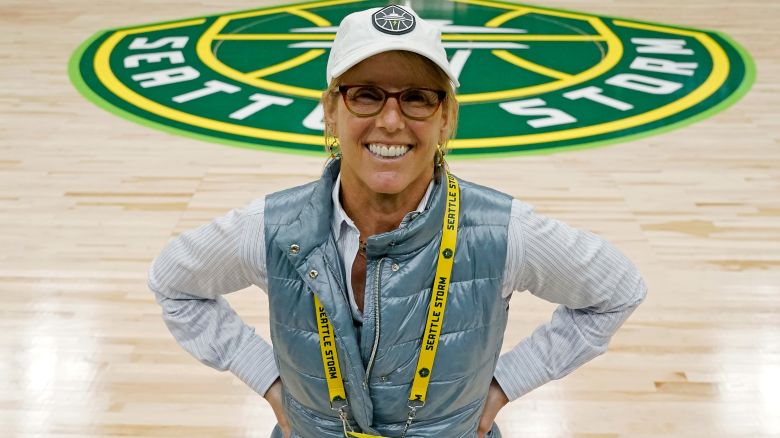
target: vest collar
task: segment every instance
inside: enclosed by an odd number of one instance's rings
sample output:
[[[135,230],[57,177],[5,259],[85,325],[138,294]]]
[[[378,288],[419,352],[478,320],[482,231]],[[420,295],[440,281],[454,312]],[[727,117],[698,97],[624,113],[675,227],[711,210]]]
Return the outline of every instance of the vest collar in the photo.
[[[357,233],[357,229],[352,220],[347,214],[343,208],[340,201],[340,187],[341,175],[340,172],[332,188],[333,215],[331,224],[333,233],[336,241],[338,241],[345,227],[353,229]],[[433,179],[427,187],[423,197],[415,210],[406,214],[403,220],[405,222],[411,220],[424,211],[428,204],[434,185]]]
[[[369,237],[367,241],[367,253],[368,257],[396,256],[411,253],[421,248],[436,238],[441,229],[446,197],[445,172],[436,172],[427,205],[421,210],[408,214],[397,229],[384,233]],[[332,199],[334,186],[340,172],[340,160],[333,160],[326,167],[321,178],[314,185],[313,191],[306,204],[301,209],[297,218],[287,225],[275,240],[285,253],[294,244],[300,245],[300,253],[295,257],[297,264],[302,262],[310,251],[326,242],[330,236],[334,207]]]

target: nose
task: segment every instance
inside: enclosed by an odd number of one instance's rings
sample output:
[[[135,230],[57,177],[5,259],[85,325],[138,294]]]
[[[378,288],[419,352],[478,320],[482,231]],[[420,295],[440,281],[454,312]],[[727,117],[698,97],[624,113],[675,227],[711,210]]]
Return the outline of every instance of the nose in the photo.
[[[404,117],[400,109],[399,103],[396,97],[389,97],[381,111],[376,117],[376,125],[387,130],[388,132],[392,132],[403,129],[405,126],[405,122]]]

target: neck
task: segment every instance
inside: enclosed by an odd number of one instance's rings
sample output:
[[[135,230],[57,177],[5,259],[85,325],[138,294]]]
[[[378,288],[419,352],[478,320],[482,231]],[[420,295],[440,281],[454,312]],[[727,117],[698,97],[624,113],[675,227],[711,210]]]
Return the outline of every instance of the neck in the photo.
[[[430,179],[424,179],[414,183],[401,193],[395,194],[376,193],[361,184],[345,180],[342,175],[340,194],[340,200],[346,213],[353,221],[360,232],[361,239],[365,240],[370,236],[391,231],[398,227],[406,214],[415,210],[421,201],[430,183]]]

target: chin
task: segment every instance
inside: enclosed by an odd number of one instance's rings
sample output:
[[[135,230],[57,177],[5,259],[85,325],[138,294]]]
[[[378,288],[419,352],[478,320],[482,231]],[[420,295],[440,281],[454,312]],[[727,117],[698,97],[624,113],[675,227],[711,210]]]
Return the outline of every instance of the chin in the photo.
[[[402,178],[386,175],[371,175],[368,180],[369,184],[368,185],[373,192],[390,195],[400,194],[406,188],[410,185],[410,181],[406,181]]]
[[[369,189],[374,192],[389,195],[395,195],[400,194],[415,186],[422,186],[423,190],[426,188],[432,175],[425,172],[413,175],[402,171],[394,170],[377,170],[370,174],[364,180]]]

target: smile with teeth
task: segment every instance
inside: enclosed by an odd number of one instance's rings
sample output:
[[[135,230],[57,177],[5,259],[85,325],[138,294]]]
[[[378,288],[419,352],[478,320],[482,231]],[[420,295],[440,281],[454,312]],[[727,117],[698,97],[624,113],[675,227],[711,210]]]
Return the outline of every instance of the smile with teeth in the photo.
[[[394,158],[399,157],[404,155],[411,149],[409,145],[392,145],[377,143],[372,143],[367,145],[368,149],[375,155],[386,158]]]

